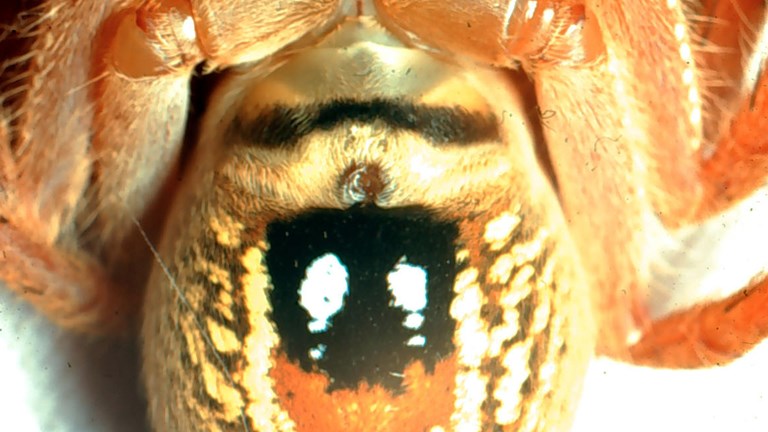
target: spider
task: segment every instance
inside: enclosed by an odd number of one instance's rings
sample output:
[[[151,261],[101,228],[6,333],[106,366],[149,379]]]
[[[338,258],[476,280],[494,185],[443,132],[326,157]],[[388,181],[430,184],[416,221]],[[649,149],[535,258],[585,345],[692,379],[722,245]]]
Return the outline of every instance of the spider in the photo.
[[[766,6],[760,1],[421,1],[214,1],[164,0],[67,3],[53,0],[15,5],[3,45],[3,121],[0,125],[0,243],[5,261],[0,276],[8,288],[62,327],[85,332],[131,331],[134,318],[140,321],[150,418],[156,430],[568,430],[587,363],[593,353],[645,366],[694,368],[729,363],[763,339],[768,331],[768,283],[759,277],[729,298],[688,307],[661,319],[650,319],[646,299],[655,247],[674,238],[676,232],[724,212],[765,184],[765,77],[759,44]]]

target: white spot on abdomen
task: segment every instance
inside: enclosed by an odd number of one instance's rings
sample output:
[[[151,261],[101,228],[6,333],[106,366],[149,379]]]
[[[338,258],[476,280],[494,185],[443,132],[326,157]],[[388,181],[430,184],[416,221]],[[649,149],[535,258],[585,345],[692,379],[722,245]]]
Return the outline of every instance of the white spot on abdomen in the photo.
[[[398,261],[391,272],[387,275],[388,289],[391,293],[393,298],[390,305],[401,308],[408,313],[403,323],[404,327],[414,330],[419,329],[423,323],[424,319],[423,311],[427,305],[427,272],[422,267],[407,263],[407,257],[403,256]],[[409,340],[408,345],[418,345],[423,346],[425,343],[413,344]]]
[[[425,336],[421,335],[417,335],[412,337],[407,341],[406,345],[409,346],[421,346],[421,347],[425,346],[426,342],[426,340]]]
[[[348,281],[348,271],[335,254],[328,253],[313,261],[307,268],[305,279],[301,283],[299,291],[299,303],[309,314],[312,319],[308,325],[310,332],[315,333],[327,331],[329,324],[329,319],[335,315],[343,308],[345,296],[349,294]]]
[[[310,349],[308,354],[311,359],[316,360],[321,360],[324,356],[327,346],[324,344],[319,344],[315,347]]]

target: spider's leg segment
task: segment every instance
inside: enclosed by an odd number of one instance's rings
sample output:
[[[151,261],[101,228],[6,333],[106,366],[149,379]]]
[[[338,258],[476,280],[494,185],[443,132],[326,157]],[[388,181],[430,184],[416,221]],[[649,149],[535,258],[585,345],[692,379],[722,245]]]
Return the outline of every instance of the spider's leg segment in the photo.
[[[630,348],[633,363],[678,368],[692,368],[725,364],[737,358],[750,350],[765,338],[768,330],[768,279],[763,279],[723,300],[695,306],[690,309],[678,312],[653,323],[641,340]]]
[[[36,244],[19,229],[7,223],[0,225],[0,239],[2,270],[0,272],[8,287],[51,319],[63,326],[84,331],[101,331],[114,330],[123,325],[126,319],[133,315],[138,307],[140,298],[115,285],[101,266],[83,254],[76,254],[56,246]]]
[[[766,185],[768,178],[768,72],[762,69],[767,63],[762,63],[760,75],[753,80],[753,92],[745,98],[738,112],[730,120],[727,131],[716,142],[712,156],[701,156],[701,177],[704,193],[699,205],[697,217],[703,218],[717,214],[752,194],[755,190]]]
[[[127,315],[138,305],[134,302],[126,304],[123,292],[111,282],[101,267],[81,254],[77,255],[58,246],[45,243],[44,239],[34,237],[25,231],[42,225],[39,221],[19,219],[11,216],[14,209],[18,211],[31,203],[22,199],[24,189],[35,185],[16,175],[20,166],[16,161],[10,145],[11,132],[5,119],[0,117],[0,275],[10,289],[61,324],[72,328],[91,329],[96,323],[102,326],[121,323],[122,314]],[[130,301],[136,301],[136,297],[127,296]]]
[[[0,174],[0,245],[1,252],[0,279],[6,282],[8,287],[62,325],[84,329],[104,328],[121,322],[139,302],[136,294],[119,288],[112,283],[104,267],[84,250],[79,221],[92,176],[94,155],[91,140],[94,106],[89,92],[94,81],[87,66],[94,54],[92,42],[110,7],[110,2],[81,2],[65,7],[57,2],[44,2],[38,7],[12,15],[16,21],[8,23],[2,42],[3,67],[0,78],[4,108]]]
[[[766,25],[766,5],[764,1],[743,0],[739,2],[705,2],[705,15],[714,18],[701,22],[697,31],[711,46],[703,50],[700,61],[707,77],[703,84],[709,83],[710,105],[705,111],[710,117],[705,125],[705,134],[713,144],[700,152],[700,180],[703,191],[694,219],[702,219],[725,210],[765,185],[768,176],[768,74],[765,70]],[[639,342],[631,347],[633,362],[670,367],[696,367],[727,363],[748,351],[768,335],[768,279],[763,277],[727,298],[675,313],[654,323]]]

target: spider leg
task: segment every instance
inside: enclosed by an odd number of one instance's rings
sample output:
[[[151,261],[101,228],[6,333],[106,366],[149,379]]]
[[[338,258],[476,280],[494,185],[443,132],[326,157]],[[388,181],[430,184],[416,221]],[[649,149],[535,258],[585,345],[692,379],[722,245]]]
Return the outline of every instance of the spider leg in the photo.
[[[131,59],[134,66],[164,66],[141,58],[141,35],[135,32],[126,37],[120,24],[138,22],[135,10],[121,11],[122,2],[82,2],[66,7],[52,0],[30,10],[20,12],[3,42],[17,47],[17,51],[2,51],[5,59],[2,77],[4,103],[0,175],[0,214],[2,218],[0,245],[5,263],[0,268],[0,279],[54,322],[80,330],[101,331],[124,325],[138,308],[142,294],[140,288],[148,263],[135,253],[140,249],[124,247],[131,242],[132,218],[153,220],[152,201],[163,191],[172,175],[184,130],[191,65],[184,71],[167,67],[148,79],[136,79],[116,70],[116,57],[127,51],[138,54]],[[176,24],[146,21],[156,33]],[[120,42],[135,42],[122,49]]]
[[[4,109],[0,127],[0,250],[1,254],[0,277],[10,290],[19,294],[57,323],[82,330],[93,330],[120,327],[139,304],[136,291],[122,289],[113,282],[101,262],[84,249],[78,235],[78,219],[93,172],[93,156],[90,142],[93,107],[87,90],[92,81],[88,68],[92,52],[91,43],[103,18],[112,4],[86,2],[65,6],[56,2],[45,2],[32,9],[15,11],[0,37],[3,59],[0,81]]]
[[[0,273],[8,288],[27,301],[56,323],[64,327],[86,332],[108,332],[121,330],[138,310],[140,297],[113,282],[112,278],[100,264],[81,253],[69,251],[63,248],[33,243],[26,235],[8,224],[0,224],[0,260],[3,268]]]
[[[121,329],[138,308],[139,297],[114,284],[101,265],[80,251],[70,250],[62,246],[48,243],[41,236],[35,237],[24,230],[31,230],[38,234],[46,228],[32,218],[19,217],[19,210],[30,203],[21,198],[23,188],[31,186],[18,176],[19,167],[9,144],[11,135],[6,119],[0,116],[0,280],[5,281],[3,285],[34,306],[59,325],[83,331],[105,331]],[[43,228],[35,231],[35,227]]]
[[[689,309],[675,313],[653,323],[640,340],[630,348],[633,363],[672,368],[692,368],[726,364],[749,351],[768,335],[768,279],[761,279],[750,286],[735,293],[725,299],[695,306]]]
[[[755,82],[754,91],[743,103],[741,109],[731,120],[728,131],[719,139],[711,156],[701,158],[701,180],[704,187],[704,193],[696,216],[702,219],[719,213],[752,194],[757,189],[765,185],[768,179],[768,71],[762,71]]]
[[[765,119],[768,78],[764,72],[768,33],[765,26],[767,4],[761,0],[716,1],[708,0],[700,3],[687,12],[691,37],[681,40],[681,47],[691,52],[696,64],[680,83],[680,87],[692,86],[688,97],[690,104],[679,112],[691,121],[699,119],[700,141],[694,153],[673,153],[664,157],[651,153],[652,165],[657,165],[661,175],[651,180],[650,187],[657,191],[656,206],[666,226],[674,227],[703,220],[729,208],[768,182],[768,142],[765,138],[768,123]],[[682,159],[694,164],[679,166]],[[679,181],[678,175],[685,175],[688,181]],[[671,134],[670,140],[683,136]]]
[[[765,69],[766,5],[764,1],[742,0],[730,2],[703,2],[700,13],[707,18],[697,23],[694,31],[704,42],[698,57],[702,72],[701,87],[707,96],[703,102],[705,121],[703,128],[705,142],[695,158],[699,166],[697,177],[702,193],[695,201],[677,191],[669,190],[670,196],[678,196],[696,210],[685,217],[667,219],[672,224],[700,221],[726,210],[768,183],[768,124],[768,73]],[[749,286],[722,300],[702,304],[672,314],[655,322],[644,330],[643,338],[630,348],[632,361],[641,364],[666,367],[702,367],[725,364],[747,352],[768,335],[768,279],[763,276]],[[670,159],[667,164],[671,166],[676,162]]]

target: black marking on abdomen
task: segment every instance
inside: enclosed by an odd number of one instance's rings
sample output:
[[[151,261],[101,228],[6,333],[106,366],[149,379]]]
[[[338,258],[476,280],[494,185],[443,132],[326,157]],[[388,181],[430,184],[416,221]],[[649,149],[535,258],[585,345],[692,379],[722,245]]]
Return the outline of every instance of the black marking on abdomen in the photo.
[[[344,99],[334,101],[293,106],[279,105],[266,106],[256,118],[246,119],[238,116],[233,121],[230,132],[243,141],[264,148],[284,148],[294,146],[304,137],[317,130],[329,131],[346,122],[368,124],[380,122],[390,127],[393,131],[404,130],[414,132],[436,145],[454,144],[465,145],[481,142],[502,142],[496,117],[492,114],[468,111],[461,106],[429,106],[408,101],[384,99],[376,99],[361,101]]]
[[[266,260],[274,288],[270,293],[272,308],[271,318],[280,336],[281,348],[292,361],[297,361],[305,371],[323,370],[331,380],[330,390],[338,388],[356,388],[362,382],[381,385],[397,393],[402,390],[402,374],[406,366],[415,361],[422,361],[428,373],[433,371],[436,363],[452,353],[455,324],[449,313],[456,271],[455,242],[458,230],[454,224],[435,221],[422,210],[402,211],[354,207],[348,211],[325,210],[312,211],[293,220],[273,222],[267,229],[268,250]],[[308,267],[318,258],[332,253],[345,266],[348,275],[347,294],[342,308],[329,319],[327,328],[315,332],[308,330],[313,319],[309,310],[302,306],[299,290],[303,285]],[[392,295],[388,288],[387,276],[404,256],[407,262],[427,270],[426,305],[423,311],[423,325],[418,329],[405,328],[403,322],[408,314],[394,304]],[[424,335],[426,343],[422,346],[407,345],[407,341],[415,335]],[[325,347],[321,358],[311,358],[307,352],[320,345]]]

